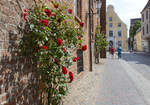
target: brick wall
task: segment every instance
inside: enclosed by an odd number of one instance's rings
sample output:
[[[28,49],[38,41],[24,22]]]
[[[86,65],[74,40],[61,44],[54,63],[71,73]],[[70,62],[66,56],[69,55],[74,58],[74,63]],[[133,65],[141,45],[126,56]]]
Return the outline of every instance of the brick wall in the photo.
[[[23,23],[23,17],[22,19],[23,14],[22,14],[24,9],[29,7],[34,3],[33,0],[0,0],[0,105],[40,105],[39,91],[38,82],[38,75],[34,70],[30,64],[31,64],[29,60],[18,60],[18,58],[15,52],[16,44],[18,40],[21,35],[20,28],[18,27],[22,27]]]
[[[90,58],[89,51],[89,14],[88,16],[89,11],[88,6],[89,6],[88,4],[88,0],[81,0],[81,9],[80,14],[81,12],[81,18],[78,17],[78,22],[82,22],[80,21],[84,22],[84,27],[83,29],[84,33],[83,38],[84,42],[83,40],[83,45],[85,44],[87,45],[87,49],[84,53],[83,51],[83,71],[82,73],[78,75],[77,72],[77,63],[75,63],[69,68],[74,72],[75,78],[76,79],[80,79],[80,78],[84,72],[89,72],[90,65],[89,58]],[[75,9],[73,7],[73,0],[69,1],[71,5],[69,6],[73,8],[71,9]],[[76,51],[74,52],[74,56],[77,56]]]
[[[90,57],[89,50],[89,17],[88,12],[89,14],[89,7],[88,9],[89,4],[87,3],[90,1],[86,0],[82,0],[82,10],[81,15],[82,13],[82,17],[81,22],[82,20],[85,24],[84,29],[84,44],[86,44],[88,49],[86,49],[88,50],[83,53],[84,59],[83,58],[84,64],[84,70],[89,71],[90,65],[90,60],[89,62]]]

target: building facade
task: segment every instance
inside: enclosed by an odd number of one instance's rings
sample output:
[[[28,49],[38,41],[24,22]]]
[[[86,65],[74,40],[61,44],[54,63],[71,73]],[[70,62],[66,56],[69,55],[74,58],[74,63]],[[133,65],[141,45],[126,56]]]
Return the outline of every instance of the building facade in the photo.
[[[142,48],[142,42],[141,33],[141,29],[140,27],[137,31],[135,36],[134,37],[134,51],[139,51],[139,52],[143,51]]]
[[[109,43],[108,50],[110,47],[114,47],[116,49],[120,46],[121,46],[123,51],[127,51],[128,49],[128,44],[127,31],[127,27],[125,23],[121,20],[115,11],[113,6],[111,5],[109,5],[107,9],[106,18],[106,34],[107,40]]]
[[[141,13],[142,19],[142,23],[141,27],[142,33],[142,37],[144,41],[143,40],[143,45],[145,45],[144,50],[146,52],[150,52],[150,0],[148,0],[148,2],[144,8]]]

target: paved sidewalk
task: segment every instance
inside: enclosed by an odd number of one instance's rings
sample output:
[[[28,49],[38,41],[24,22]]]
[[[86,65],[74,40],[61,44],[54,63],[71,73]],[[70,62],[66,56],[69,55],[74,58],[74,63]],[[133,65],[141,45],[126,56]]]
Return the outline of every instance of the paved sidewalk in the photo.
[[[85,72],[84,77],[79,80],[81,81],[76,81],[71,85],[73,86],[69,89],[70,91],[70,95],[69,93],[67,97],[66,95],[64,102],[64,105],[95,105],[96,101],[96,97],[97,97],[99,93],[98,91],[100,84],[99,85],[100,77],[101,77],[104,70],[104,64],[105,60],[101,60],[100,62],[102,63],[95,65],[94,66],[93,72]]]
[[[99,95],[97,98],[97,100],[96,105],[150,105],[150,103],[148,103],[148,99],[147,99],[149,94],[143,93],[142,90],[145,88],[141,85],[146,85],[145,89],[149,89],[146,87],[150,82],[144,81],[140,74],[139,76],[136,71],[125,61],[120,59],[121,60],[115,59],[111,59],[111,57],[109,57],[106,62],[103,75],[100,80],[100,84]],[[145,83],[140,83],[142,81]],[[149,92],[148,90],[146,91]],[[150,97],[149,98],[150,100]]]
[[[105,65],[98,64],[100,65],[94,65],[94,69],[96,69],[92,72],[87,72],[87,73],[80,81],[73,83],[73,85],[70,90],[72,94],[70,94],[66,97],[64,105],[150,105],[150,80],[148,79],[132,65],[141,66],[138,64],[136,64],[137,62],[130,63],[126,60],[121,59],[117,59],[116,55],[114,59],[109,55],[107,59],[102,61],[106,62],[103,64]],[[126,57],[135,57],[129,53]],[[137,57],[141,56],[137,55]],[[132,58],[136,60],[138,59]],[[139,59],[143,59],[141,58],[139,58]]]

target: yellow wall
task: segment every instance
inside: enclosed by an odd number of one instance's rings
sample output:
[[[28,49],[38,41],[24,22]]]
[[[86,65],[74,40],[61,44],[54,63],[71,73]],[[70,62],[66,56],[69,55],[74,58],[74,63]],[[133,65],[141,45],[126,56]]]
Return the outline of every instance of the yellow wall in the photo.
[[[138,51],[142,51],[142,46],[141,33],[141,29],[139,32],[138,31],[134,37],[135,43],[136,43],[135,50]]]

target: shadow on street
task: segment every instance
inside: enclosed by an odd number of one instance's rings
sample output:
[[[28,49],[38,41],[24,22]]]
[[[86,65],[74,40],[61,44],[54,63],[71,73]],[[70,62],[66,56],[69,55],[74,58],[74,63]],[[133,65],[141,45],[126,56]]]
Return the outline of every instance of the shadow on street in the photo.
[[[122,59],[128,62],[135,62],[137,64],[144,64],[148,66],[150,66],[150,55],[142,53],[143,54],[138,53],[140,54],[130,53],[123,53],[122,55]]]

